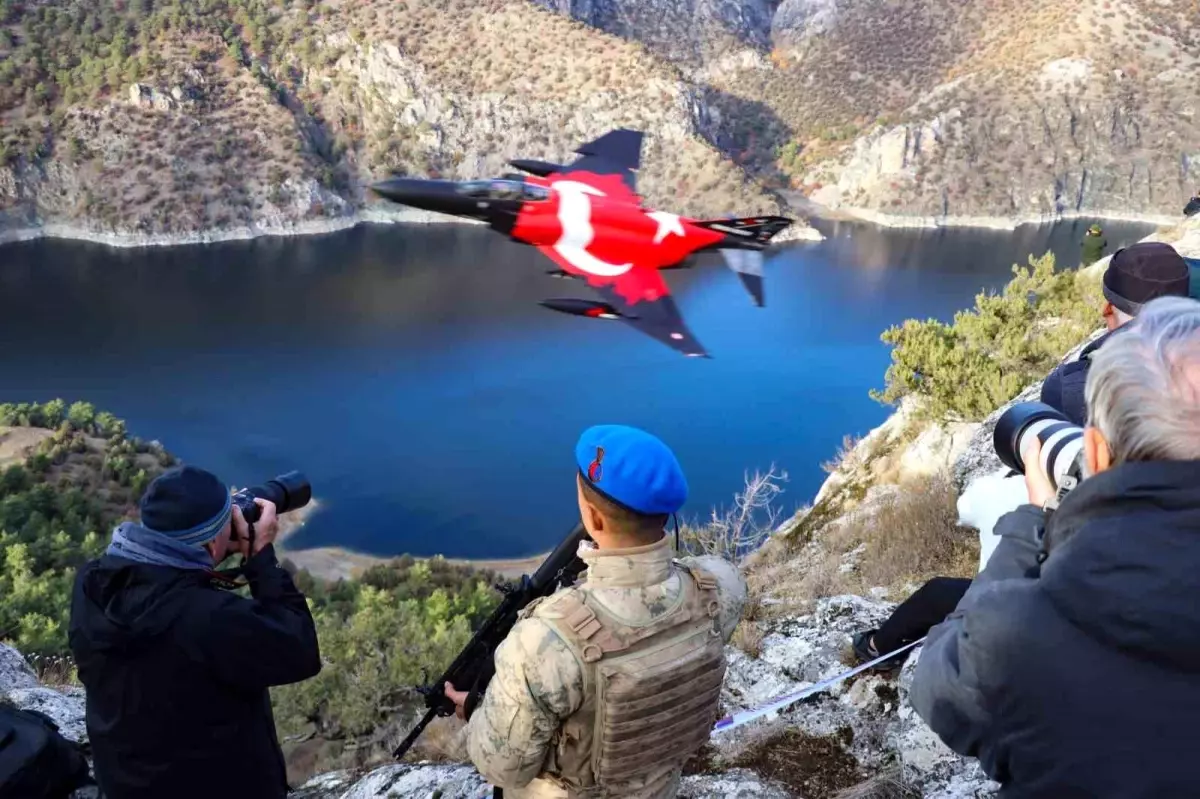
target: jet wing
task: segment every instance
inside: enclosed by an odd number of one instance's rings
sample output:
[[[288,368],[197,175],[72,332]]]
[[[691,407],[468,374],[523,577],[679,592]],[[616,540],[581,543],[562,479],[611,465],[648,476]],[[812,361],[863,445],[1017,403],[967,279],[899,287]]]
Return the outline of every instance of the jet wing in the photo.
[[[664,292],[655,300],[647,300],[632,304],[623,298],[613,283],[602,286],[592,286],[593,290],[621,314],[621,320],[643,333],[690,357],[711,357],[685,324],[672,296]]]
[[[582,156],[556,174],[562,175],[577,172],[588,172],[600,175],[618,175],[633,194],[637,194],[636,183],[636,172],[640,167],[640,158],[643,135],[641,131],[618,129],[609,132],[595,140],[582,145],[575,152]]]

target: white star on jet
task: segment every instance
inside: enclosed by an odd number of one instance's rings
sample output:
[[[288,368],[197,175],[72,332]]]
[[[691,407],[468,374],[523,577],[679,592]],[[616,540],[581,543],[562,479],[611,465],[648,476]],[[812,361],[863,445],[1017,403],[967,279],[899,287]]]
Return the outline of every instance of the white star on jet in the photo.
[[[657,221],[658,227],[653,243],[657,245],[663,241],[667,235],[672,233],[683,238],[685,234],[679,215],[661,211],[647,212],[647,216]]]

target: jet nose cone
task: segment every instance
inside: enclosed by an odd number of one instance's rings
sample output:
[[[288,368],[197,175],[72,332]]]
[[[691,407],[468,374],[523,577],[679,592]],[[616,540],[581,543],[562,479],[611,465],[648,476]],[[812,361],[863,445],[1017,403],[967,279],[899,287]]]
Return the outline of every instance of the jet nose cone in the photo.
[[[380,196],[397,203],[419,207],[426,207],[429,201],[438,197],[453,193],[453,187],[449,185],[450,192],[441,186],[442,181],[426,180],[406,178],[391,178],[371,184],[370,188],[373,192]]]
[[[394,202],[408,206],[439,213],[484,220],[488,219],[488,204],[480,205],[477,200],[467,196],[460,191],[460,184],[452,181],[440,180],[427,180],[408,178],[392,178],[373,184],[370,188],[376,194]]]

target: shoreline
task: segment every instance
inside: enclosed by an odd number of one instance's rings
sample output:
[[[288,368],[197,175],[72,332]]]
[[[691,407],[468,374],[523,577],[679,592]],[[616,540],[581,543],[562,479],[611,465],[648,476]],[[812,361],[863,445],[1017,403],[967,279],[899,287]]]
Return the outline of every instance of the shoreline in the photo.
[[[38,226],[0,230],[0,245],[48,238],[78,241],[125,249],[148,247],[168,247],[250,240],[268,237],[285,237],[319,235],[342,231],[365,224],[453,224],[476,225],[484,223],[416,209],[401,209],[394,211],[364,208],[342,216],[299,220],[280,225],[254,225],[170,234],[102,231],[65,223],[52,222]]]
[[[306,524],[309,519],[322,508],[322,504],[315,496],[308,505],[301,509],[280,516],[280,527],[275,543],[279,561],[288,560],[299,569],[307,570],[314,578],[328,582],[356,578],[363,570],[404,557],[404,553],[387,556],[373,555],[338,546],[322,546],[292,550],[287,545],[287,540]],[[413,556],[418,562],[441,558],[452,564],[465,566],[478,570],[490,570],[506,579],[517,579],[523,574],[532,573],[550,552],[519,558],[445,558],[441,555],[425,556]]]
[[[1043,214],[1020,217],[984,216],[951,216],[947,217],[894,215],[868,209],[850,208],[837,208],[815,213],[816,218],[834,221],[861,221],[888,228],[905,229],[968,228],[1007,231],[1013,231],[1024,225],[1049,225],[1082,219],[1103,222],[1127,222],[1142,223],[1159,227],[1177,225],[1182,219],[1165,215],[1132,213],[1100,210],[1093,212],[1066,212],[1055,214]]]
[[[96,230],[73,224],[56,222],[21,228],[0,229],[0,246],[42,239],[56,239],[77,241],[124,249],[183,246],[252,240],[262,238],[320,235],[342,231],[366,224],[443,224],[484,225],[484,222],[410,208],[391,210],[367,207],[342,216],[298,220],[279,225],[253,225],[179,233],[145,233]],[[811,225],[801,222],[790,227],[774,239],[774,243],[809,242],[824,241],[824,235]]]

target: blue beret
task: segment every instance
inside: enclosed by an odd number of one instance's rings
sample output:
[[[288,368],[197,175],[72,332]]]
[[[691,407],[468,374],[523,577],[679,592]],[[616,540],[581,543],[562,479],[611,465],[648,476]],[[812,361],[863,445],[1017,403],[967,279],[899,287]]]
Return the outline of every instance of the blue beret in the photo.
[[[681,466],[672,451],[658,438],[642,430],[620,425],[601,425],[589,428],[582,434],[576,446],[576,460],[583,479],[601,494],[630,510],[646,515],[667,514],[677,512],[687,499],[688,487]]]

